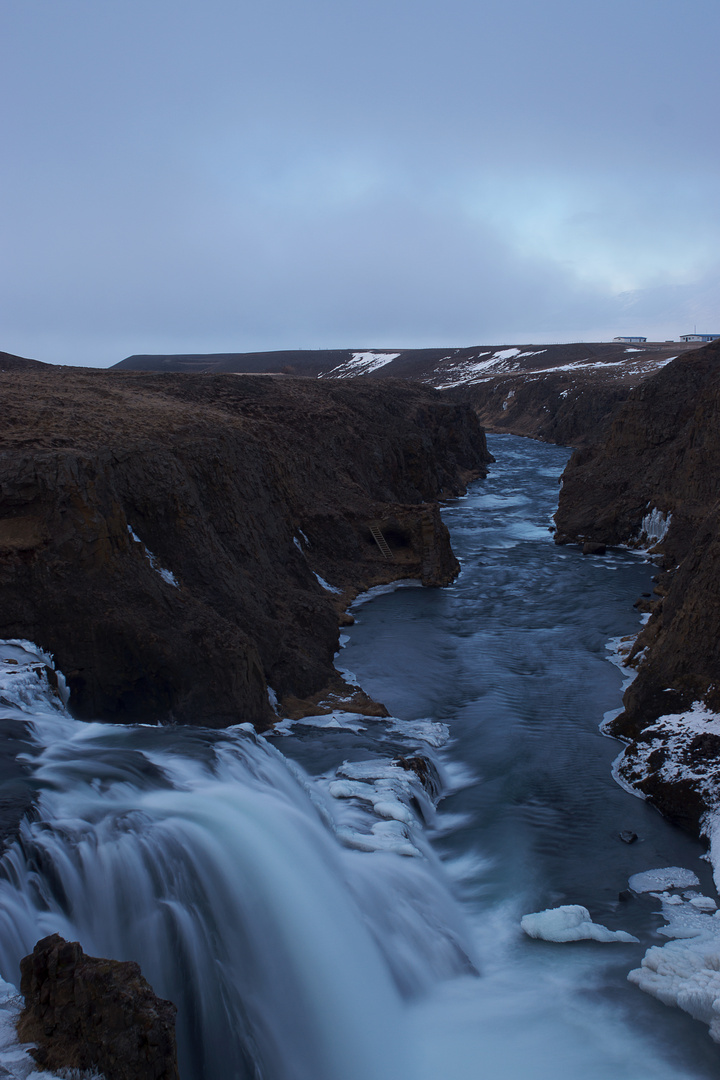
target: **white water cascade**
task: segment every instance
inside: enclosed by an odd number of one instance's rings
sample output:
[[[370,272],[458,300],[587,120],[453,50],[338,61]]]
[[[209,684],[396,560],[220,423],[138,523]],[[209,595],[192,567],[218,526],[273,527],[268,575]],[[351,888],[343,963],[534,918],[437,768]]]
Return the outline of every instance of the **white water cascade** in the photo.
[[[51,692],[31,645],[17,642],[9,650],[20,662],[4,673],[15,692],[15,716],[29,721],[40,747],[32,772],[40,793],[35,820],[22,822],[20,840],[9,850],[0,868],[0,973],[16,982],[19,961],[42,936],[57,931],[92,955],[138,960],[155,991],[179,1005],[178,1032],[183,1080],[266,1078],[274,1080],[393,1080],[408,1076],[403,1045],[402,991],[458,969],[463,960],[456,928],[446,928],[447,948],[438,950],[438,912],[455,906],[424,861],[377,853],[372,857],[339,846],[323,795],[247,725],[221,733],[80,723],[71,719]],[[388,897],[399,906],[388,920]]]

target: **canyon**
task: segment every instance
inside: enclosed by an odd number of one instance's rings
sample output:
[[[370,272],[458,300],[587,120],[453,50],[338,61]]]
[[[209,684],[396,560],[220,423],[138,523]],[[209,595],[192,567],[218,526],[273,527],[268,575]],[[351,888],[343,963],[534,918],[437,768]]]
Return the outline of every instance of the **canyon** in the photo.
[[[341,679],[332,665],[344,612],[356,592],[400,577],[417,578],[429,586],[450,582],[458,570],[436,500],[463,492],[468,479],[483,475],[490,457],[474,410],[425,387],[396,382],[352,383],[235,375],[144,374],[36,367],[33,363],[0,372],[6,419],[0,439],[0,591],[0,636],[34,641],[53,656],[66,677],[75,716],[124,722],[161,720],[220,727],[247,720],[264,729],[275,720],[274,701],[286,716],[343,706],[383,710]]]

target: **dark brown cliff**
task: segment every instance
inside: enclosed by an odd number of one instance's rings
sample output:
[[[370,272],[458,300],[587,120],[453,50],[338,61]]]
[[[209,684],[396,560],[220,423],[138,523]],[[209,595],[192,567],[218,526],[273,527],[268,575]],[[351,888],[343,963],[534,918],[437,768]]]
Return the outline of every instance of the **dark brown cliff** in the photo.
[[[668,814],[684,825],[695,828],[711,796],[709,788],[699,797],[685,775],[690,766],[713,764],[720,777],[720,738],[703,734],[695,723],[684,744],[676,729],[672,738],[677,768],[668,769],[668,741],[654,725],[659,717],[684,713],[695,703],[716,714],[720,710],[720,419],[720,341],[676,360],[633,392],[616,414],[605,444],[576,452],[566,468],[556,521],[558,542],[642,543],[651,546],[667,524],[667,533],[654,548],[662,565],[648,622],[630,655],[638,667],[638,676],[626,692],[624,713],[613,723],[612,732],[636,742],[627,755],[628,762],[639,754],[638,743],[652,743],[653,758],[626,776]]]
[[[469,477],[483,474],[488,457],[483,434],[472,411],[426,388],[396,383],[323,383],[304,379],[225,375],[144,374],[45,368],[0,375],[4,416],[0,452],[0,636],[29,639],[53,653],[71,688],[71,707],[78,716],[120,720],[165,719],[222,726],[249,720],[263,727],[272,719],[266,687],[296,708],[337,682],[333,667],[342,609],[358,590],[399,577],[418,577],[426,584],[449,583],[458,569],[435,500],[460,492]],[[385,559],[370,531],[377,524],[391,547],[392,559]],[[317,573],[338,591],[332,593],[317,581]]]
[[[561,445],[586,446],[602,441],[607,434],[615,412],[634,389],[676,357],[697,348],[695,344],[668,342],[629,347],[619,343],[581,343],[529,348],[514,357],[507,354],[518,350],[506,350],[484,371],[446,391],[455,400],[468,402],[473,406],[486,430],[495,433],[511,433]],[[460,367],[456,375],[463,378],[464,372]]]

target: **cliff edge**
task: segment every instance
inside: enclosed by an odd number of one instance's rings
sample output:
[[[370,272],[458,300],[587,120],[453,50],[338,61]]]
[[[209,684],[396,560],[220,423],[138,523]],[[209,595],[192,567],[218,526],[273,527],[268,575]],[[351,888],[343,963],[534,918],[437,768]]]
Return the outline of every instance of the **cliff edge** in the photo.
[[[471,408],[449,402],[429,388],[394,382],[327,383],[281,376],[146,374],[46,367],[0,372],[6,420],[0,438],[0,637],[30,639],[53,654],[71,689],[70,706],[77,716],[125,722],[163,720],[219,726],[248,721],[263,729],[274,719],[267,688],[292,712],[319,711],[322,693],[353,696],[332,667],[342,612],[358,590],[406,576],[436,585],[448,583],[458,570],[435,500],[463,492],[467,479],[484,474],[488,455],[482,430]],[[353,707],[374,707],[356,694]]]
[[[639,673],[625,694],[623,713],[611,724],[610,732],[630,742],[619,767],[620,775],[676,822],[696,832],[708,812],[720,805],[720,503],[720,341],[679,358],[635,389],[615,414],[607,439],[601,446],[576,451],[565,470],[557,517],[557,541],[646,547],[661,563],[654,597],[646,606],[651,616],[628,657]]]

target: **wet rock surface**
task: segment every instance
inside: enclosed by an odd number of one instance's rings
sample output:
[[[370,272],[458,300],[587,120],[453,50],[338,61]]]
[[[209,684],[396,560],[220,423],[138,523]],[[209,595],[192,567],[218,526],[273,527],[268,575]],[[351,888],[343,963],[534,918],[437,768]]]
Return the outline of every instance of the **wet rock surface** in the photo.
[[[136,964],[88,957],[77,942],[67,942],[56,933],[38,942],[32,954],[21,960],[21,992],[26,1002],[17,1024],[19,1040],[37,1044],[30,1052],[41,1068],[54,1071],[61,1069],[98,1070],[109,1080],[179,1080],[175,1039],[175,1005],[155,995]]]
[[[683,737],[681,716],[698,703],[710,714],[720,713],[720,395],[720,342],[679,358],[633,392],[616,414],[607,439],[601,446],[576,451],[565,472],[557,517],[557,542],[642,545],[655,553],[661,566],[653,597],[641,599],[640,607],[651,614],[628,659],[638,667],[638,676],[625,693],[624,712],[609,726],[612,733],[631,741],[620,773],[677,823],[697,832],[704,813],[715,804],[720,793],[720,761],[717,736],[708,731],[698,743],[704,721],[693,720]],[[676,718],[670,726],[655,722],[670,715]]]
[[[317,696],[337,678],[333,665],[341,613],[358,590],[407,576],[437,586],[451,581],[458,569],[435,500],[461,493],[468,478],[484,474],[489,455],[475,413],[427,388],[395,382],[352,382],[228,375],[141,374],[41,367],[0,373],[6,420],[0,438],[0,637],[30,639],[53,654],[71,689],[70,707],[77,716],[126,722],[165,720],[221,727],[248,720],[264,728],[274,719],[267,691],[297,703]],[[372,536],[374,524],[389,544],[389,559]]]

